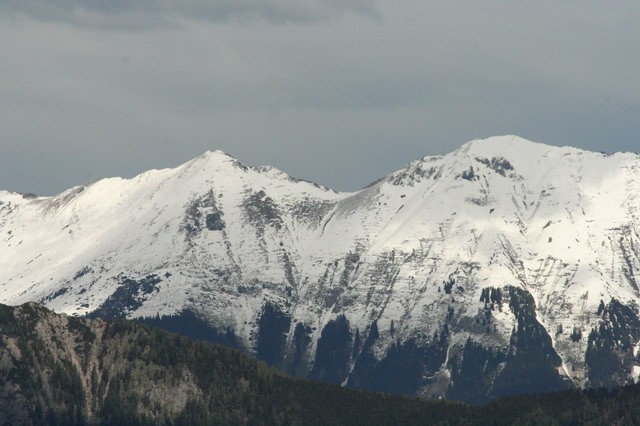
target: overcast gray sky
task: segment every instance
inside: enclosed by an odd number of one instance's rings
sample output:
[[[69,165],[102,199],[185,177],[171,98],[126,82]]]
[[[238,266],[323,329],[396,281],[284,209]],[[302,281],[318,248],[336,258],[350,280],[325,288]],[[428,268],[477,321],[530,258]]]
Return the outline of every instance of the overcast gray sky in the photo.
[[[640,151],[640,1],[520,1],[332,0],[87,0],[0,0],[0,189],[49,195],[88,181],[111,176],[129,177],[148,169],[175,166],[210,149],[221,149],[249,165],[271,164],[296,177],[308,179],[339,190],[355,190],[423,155],[448,153],[473,138],[511,133],[553,145],[570,145],[598,151]]]

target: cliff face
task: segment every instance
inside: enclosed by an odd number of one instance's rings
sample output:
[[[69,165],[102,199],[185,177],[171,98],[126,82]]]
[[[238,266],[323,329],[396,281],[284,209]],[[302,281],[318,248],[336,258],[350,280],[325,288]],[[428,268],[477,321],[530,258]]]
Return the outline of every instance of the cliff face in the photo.
[[[0,330],[2,342],[0,349],[1,400],[0,417],[3,423],[18,423],[57,420],[67,424],[116,419],[119,413],[128,412],[156,421],[166,418],[175,418],[182,412],[189,401],[197,400],[203,393],[194,373],[185,365],[170,359],[172,355],[158,351],[171,350],[176,357],[183,356],[179,337],[159,335],[141,327],[118,323],[108,324],[101,320],[86,320],[55,314],[34,303],[14,307],[0,306]],[[170,349],[171,344],[178,347]]]
[[[14,305],[35,299],[55,311],[106,318],[139,318],[185,332],[240,347],[293,374],[364,388],[480,401],[509,394],[562,388],[622,384],[638,377],[640,246],[640,157],[636,154],[603,154],[545,146],[511,136],[469,142],[448,156],[423,158],[356,193],[339,193],[292,178],[272,167],[249,168],[220,152],[210,152],[178,168],[147,172],[131,180],[105,179],[50,198],[28,198],[0,191],[0,249],[5,256],[0,257],[0,301]]]

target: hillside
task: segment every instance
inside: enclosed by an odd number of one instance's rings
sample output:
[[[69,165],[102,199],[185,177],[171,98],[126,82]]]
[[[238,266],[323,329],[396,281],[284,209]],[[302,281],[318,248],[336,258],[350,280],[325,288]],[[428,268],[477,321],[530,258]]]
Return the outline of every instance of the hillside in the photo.
[[[196,342],[174,334],[121,320],[110,321],[80,319],[56,314],[34,303],[16,307],[0,306],[0,423],[71,424],[100,423],[113,424],[326,424],[423,423],[430,418],[453,418],[458,415],[447,410],[455,405],[447,403],[425,403],[415,399],[368,394],[344,389],[337,386],[292,379],[239,351],[203,342]]]
[[[56,314],[34,303],[16,307],[0,306],[0,423],[5,424],[301,424],[427,424],[470,425],[497,424],[636,424],[640,419],[640,385],[634,385],[612,392],[604,390],[563,392],[549,395],[507,398],[482,407],[472,407],[444,401],[423,401],[413,398],[366,393],[332,385],[290,378],[239,351],[203,342],[196,342],[178,335],[121,320],[108,321],[81,319]]]

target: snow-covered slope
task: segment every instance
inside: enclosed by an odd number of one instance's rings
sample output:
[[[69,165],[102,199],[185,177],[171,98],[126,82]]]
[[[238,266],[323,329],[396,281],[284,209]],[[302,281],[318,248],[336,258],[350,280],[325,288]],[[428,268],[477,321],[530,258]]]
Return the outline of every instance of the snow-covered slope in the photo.
[[[272,167],[247,167],[222,152],[209,152],[175,169],[151,170],[130,180],[106,179],[71,189],[55,197],[28,197],[0,190],[0,303],[20,304],[34,299],[59,312],[108,316],[149,317],[194,312],[218,330],[232,329],[239,345],[294,373],[375,389],[449,395],[468,400],[539,388],[623,383],[640,372],[636,354],[640,334],[637,305],[640,281],[640,155],[627,153],[605,154],[542,145],[512,136],[470,141],[447,156],[425,157],[355,193],[340,193],[291,177]],[[533,362],[541,382],[511,386],[513,376]],[[393,384],[395,371],[415,357],[410,385]],[[342,338],[348,349],[343,355],[327,352],[328,342]]]

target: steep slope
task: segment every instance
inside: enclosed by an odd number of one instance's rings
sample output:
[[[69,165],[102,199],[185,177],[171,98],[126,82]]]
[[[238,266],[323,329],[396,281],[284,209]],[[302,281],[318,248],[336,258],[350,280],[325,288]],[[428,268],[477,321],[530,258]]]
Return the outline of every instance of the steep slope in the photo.
[[[175,169],[147,172],[131,180],[104,179],[47,199],[0,192],[0,265],[0,301],[16,305],[34,299],[59,312],[106,317],[146,317],[175,324],[194,316],[210,326],[214,335],[231,334],[233,343],[292,373],[368,389],[446,396],[476,402],[514,393],[587,386],[623,384],[640,374],[637,355],[640,332],[637,303],[640,262],[639,228],[640,158],[637,154],[603,154],[542,145],[511,136],[472,141],[447,156],[425,157],[356,193],[339,193],[292,178],[272,167],[249,168],[221,152],[210,152]]]
[[[132,322],[79,319],[56,314],[34,303],[16,307],[0,306],[0,424],[182,424],[186,425],[229,424],[408,424],[423,424],[429,419],[451,420],[460,417],[462,405],[363,393],[334,386],[293,379],[238,351],[202,342],[195,342],[175,334],[148,328]],[[340,411],[333,408],[342,404]]]
[[[82,319],[55,314],[33,302],[17,307],[0,306],[0,424],[182,424],[187,425],[230,424],[332,424],[338,425],[403,424],[485,425],[490,424],[591,424],[596,425],[637,424],[640,419],[640,385],[629,386],[610,392],[600,389],[586,392],[574,390],[535,396],[505,398],[481,407],[472,407],[457,403],[366,393],[327,384],[293,379],[238,351],[202,342],[195,342],[178,335],[121,320],[108,321]]]

